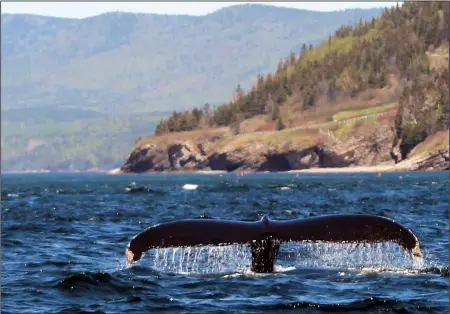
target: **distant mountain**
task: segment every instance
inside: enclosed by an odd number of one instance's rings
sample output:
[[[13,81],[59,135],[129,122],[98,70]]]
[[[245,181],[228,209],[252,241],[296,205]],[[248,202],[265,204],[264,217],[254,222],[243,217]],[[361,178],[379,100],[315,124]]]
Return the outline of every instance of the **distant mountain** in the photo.
[[[68,169],[111,168],[122,164],[135,139],[152,133],[158,120],[173,110],[187,109],[204,104],[218,105],[231,99],[232,92],[238,84],[248,90],[258,73],[274,72],[281,58],[286,57],[292,51],[298,52],[303,43],[314,45],[325,39],[343,24],[356,24],[360,19],[369,20],[381,14],[382,9],[359,9],[331,12],[318,12],[261,5],[246,4],[225,8],[204,16],[110,13],[83,19],[73,19],[17,14],[2,14],[1,19],[2,53],[1,57],[2,85],[2,170],[46,169],[59,170]]]
[[[291,50],[298,52],[302,43],[317,44],[343,24],[354,24],[360,19],[366,20],[381,14],[381,9],[357,9],[333,12],[318,12],[261,5],[245,4],[225,8],[204,16],[165,15],[122,13],[109,13],[82,19],[57,18],[31,15],[2,14],[2,109],[49,106],[65,108],[70,107],[87,109],[111,113],[128,113],[132,111],[147,111],[189,108],[207,102],[217,104],[229,99],[233,88],[239,83],[244,87],[249,87],[256,74],[273,71],[280,59],[288,55]]]

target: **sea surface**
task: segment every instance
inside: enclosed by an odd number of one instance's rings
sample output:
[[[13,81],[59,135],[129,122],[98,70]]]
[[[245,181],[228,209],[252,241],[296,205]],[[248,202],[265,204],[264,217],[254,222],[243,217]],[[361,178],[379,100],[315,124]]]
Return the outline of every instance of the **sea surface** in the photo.
[[[362,312],[377,313],[449,313],[449,221],[448,202],[449,172],[415,173],[328,174],[283,173],[239,175],[233,174],[149,174],[142,175],[68,174],[2,174],[1,244],[2,248],[1,313],[298,313]],[[288,243],[281,246],[275,274],[255,274],[250,271],[250,251],[246,245],[150,250],[138,264],[128,265],[123,254],[132,237],[151,225],[186,218],[205,218],[256,221],[266,214],[272,219],[283,220],[342,213],[382,215],[396,220],[412,230],[421,242],[424,258],[413,258],[393,243],[363,245]]]

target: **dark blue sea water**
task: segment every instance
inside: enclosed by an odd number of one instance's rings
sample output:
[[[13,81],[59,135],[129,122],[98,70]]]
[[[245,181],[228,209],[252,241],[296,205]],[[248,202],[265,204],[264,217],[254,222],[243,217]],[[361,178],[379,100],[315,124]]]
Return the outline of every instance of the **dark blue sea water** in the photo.
[[[192,313],[318,313],[341,312],[449,313],[448,241],[449,237],[448,190],[449,186],[448,173],[387,173],[380,177],[375,174],[300,174],[284,173],[280,174],[253,174],[245,176],[208,174],[184,175],[177,174],[108,176],[103,174],[2,174],[2,313],[151,313],[155,312]],[[254,274],[249,269],[250,253],[247,246],[209,247],[154,250],[145,255],[141,262],[132,266],[126,264],[124,254],[126,246],[132,237],[150,225],[185,218],[198,218],[204,215],[212,218],[250,221],[259,220],[265,213],[273,219],[290,219],[337,213],[369,213],[390,217],[411,229],[421,241],[424,258],[412,258],[393,244],[361,245],[321,244],[283,244],[277,262],[277,272],[270,274]],[[197,189],[189,189],[185,184],[197,184]]]

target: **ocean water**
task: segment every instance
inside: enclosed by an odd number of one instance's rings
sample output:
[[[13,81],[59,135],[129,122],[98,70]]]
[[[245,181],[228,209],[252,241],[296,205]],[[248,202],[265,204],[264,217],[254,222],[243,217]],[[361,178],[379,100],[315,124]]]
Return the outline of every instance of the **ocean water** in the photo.
[[[449,307],[449,253],[448,172],[434,173],[386,173],[379,177],[375,174],[303,174],[283,173],[239,175],[235,174],[167,174],[110,176],[102,174],[2,174],[1,240],[2,246],[1,313],[12,313],[279,313],[381,312],[410,313],[449,313]],[[265,213],[272,219],[284,220],[339,213],[366,213],[387,216],[410,228],[421,241],[424,258],[412,258],[394,244],[361,245],[288,243],[281,246],[275,274],[255,274],[250,271],[250,251],[246,245],[151,250],[138,264],[128,265],[123,254],[132,237],[149,226],[178,219],[203,217],[249,221],[259,220]]]

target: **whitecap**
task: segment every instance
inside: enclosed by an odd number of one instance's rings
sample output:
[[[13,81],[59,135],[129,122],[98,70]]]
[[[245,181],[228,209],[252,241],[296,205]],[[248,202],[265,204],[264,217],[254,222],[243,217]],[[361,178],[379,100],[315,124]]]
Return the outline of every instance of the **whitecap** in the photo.
[[[293,266],[286,266],[286,267],[279,265],[275,265],[274,272],[278,273],[282,273],[294,270],[297,268]]]
[[[185,190],[196,190],[198,186],[199,185],[191,184],[185,184],[182,188]]]

